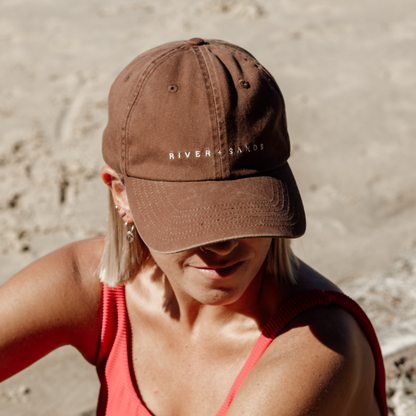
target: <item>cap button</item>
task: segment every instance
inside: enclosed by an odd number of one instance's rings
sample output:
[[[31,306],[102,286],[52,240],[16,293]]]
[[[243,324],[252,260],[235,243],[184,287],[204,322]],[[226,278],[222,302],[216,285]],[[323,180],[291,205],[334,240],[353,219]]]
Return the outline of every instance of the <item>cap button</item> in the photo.
[[[199,38],[193,38],[189,40],[188,43],[192,45],[203,45],[201,44],[205,43],[203,39]]]

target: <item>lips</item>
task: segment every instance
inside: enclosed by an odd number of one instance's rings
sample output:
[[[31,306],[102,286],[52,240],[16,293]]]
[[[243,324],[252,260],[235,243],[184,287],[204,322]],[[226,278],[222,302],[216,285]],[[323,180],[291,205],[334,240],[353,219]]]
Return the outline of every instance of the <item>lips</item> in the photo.
[[[230,276],[234,274],[240,268],[243,263],[243,261],[232,264],[232,265],[228,266],[202,267],[196,267],[197,270],[207,277],[214,280],[220,280]]]

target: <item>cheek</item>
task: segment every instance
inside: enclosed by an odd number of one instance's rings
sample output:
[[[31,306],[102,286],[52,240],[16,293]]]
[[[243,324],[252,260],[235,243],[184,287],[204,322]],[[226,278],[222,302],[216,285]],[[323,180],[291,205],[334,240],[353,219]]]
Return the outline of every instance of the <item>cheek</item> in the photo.
[[[268,252],[270,248],[272,242],[272,238],[257,238],[252,240],[254,240],[253,248],[257,251],[257,256],[264,259]]]
[[[167,278],[173,287],[187,293],[192,296],[201,294],[205,288],[201,287],[201,279],[186,266],[188,260],[189,262],[189,253],[185,252],[170,254],[163,254],[151,251],[151,253],[155,262]]]
[[[169,279],[173,278],[177,279],[182,275],[184,270],[183,261],[179,258],[174,258],[174,255],[169,255],[157,253],[151,253],[153,258],[155,262],[165,275],[169,277]]]
[[[252,239],[246,239],[247,244],[250,248],[253,255],[251,263],[250,261],[250,266],[251,270],[259,270],[263,264],[266,258],[270,248],[272,240],[272,238],[254,238]]]

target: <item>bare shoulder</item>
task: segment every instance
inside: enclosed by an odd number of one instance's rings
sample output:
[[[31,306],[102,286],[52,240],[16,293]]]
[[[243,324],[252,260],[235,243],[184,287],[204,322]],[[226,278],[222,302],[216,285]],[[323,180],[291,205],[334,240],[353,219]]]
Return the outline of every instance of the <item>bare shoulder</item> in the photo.
[[[103,247],[103,238],[94,238],[67,245],[34,262],[7,281],[0,289],[0,380],[6,378],[29,365],[52,350],[66,344],[74,345],[89,361],[93,362],[98,344],[100,325],[101,286],[96,273]]]
[[[231,405],[229,415],[237,414],[271,416],[279,415],[296,416],[318,415],[361,416],[380,416],[379,409],[374,395],[375,365],[373,354],[366,337],[357,321],[348,311],[336,306],[312,308],[297,316],[272,343],[244,382]],[[312,276],[314,280],[308,283],[308,289],[319,288],[326,290],[336,290],[336,286],[317,275]],[[308,273],[316,273],[311,269]]]
[[[8,292],[12,295],[15,290],[22,294],[35,294],[42,298],[49,292],[53,290],[56,297],[66,294],[63,297],[71,299],[70,293],[75,290],[78,295],[91,296],[91,300],[95,297],[100,296],[101,288],[97,275],[97,271],[101,257],[104,242],[103,237],[98,237],[72,243],[61,248],[39,259],[23,269],[4,284],[1,288],[2,293]],[[79,303],[82,303],[80,298]]]

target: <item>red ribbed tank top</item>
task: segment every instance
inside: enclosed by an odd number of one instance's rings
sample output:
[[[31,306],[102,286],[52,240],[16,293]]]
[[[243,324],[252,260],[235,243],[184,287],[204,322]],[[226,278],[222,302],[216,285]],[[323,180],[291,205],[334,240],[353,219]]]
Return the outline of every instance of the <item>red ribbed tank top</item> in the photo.
[[[100,343],[96,364],[97,371],[101,384],[96,416],[117,416],[121,415],[148,416],[152,415],[137,395],[132,377],[133,373],[130,369],[129,346],[129,329],[124,286],[113,289],[104,284],[103,289],[103,314]],[[385,386],[385,373],[383,360],[379,344],[374,330],[369,320],[359,305],[347,296],[339,292],[316,289],[298,295],[285,302],[276,312],[268,322],[232,386],[226,399],[216,416],[224,416],[241,384],[267,348],[275,338],[289,322],[301,313],[316,306],[325,306],[334,305],[344,308],[352,314],[360,325],[366,335],[373,352],[376,368],[376,379],[374,388],[382,416],[388,416]]]

